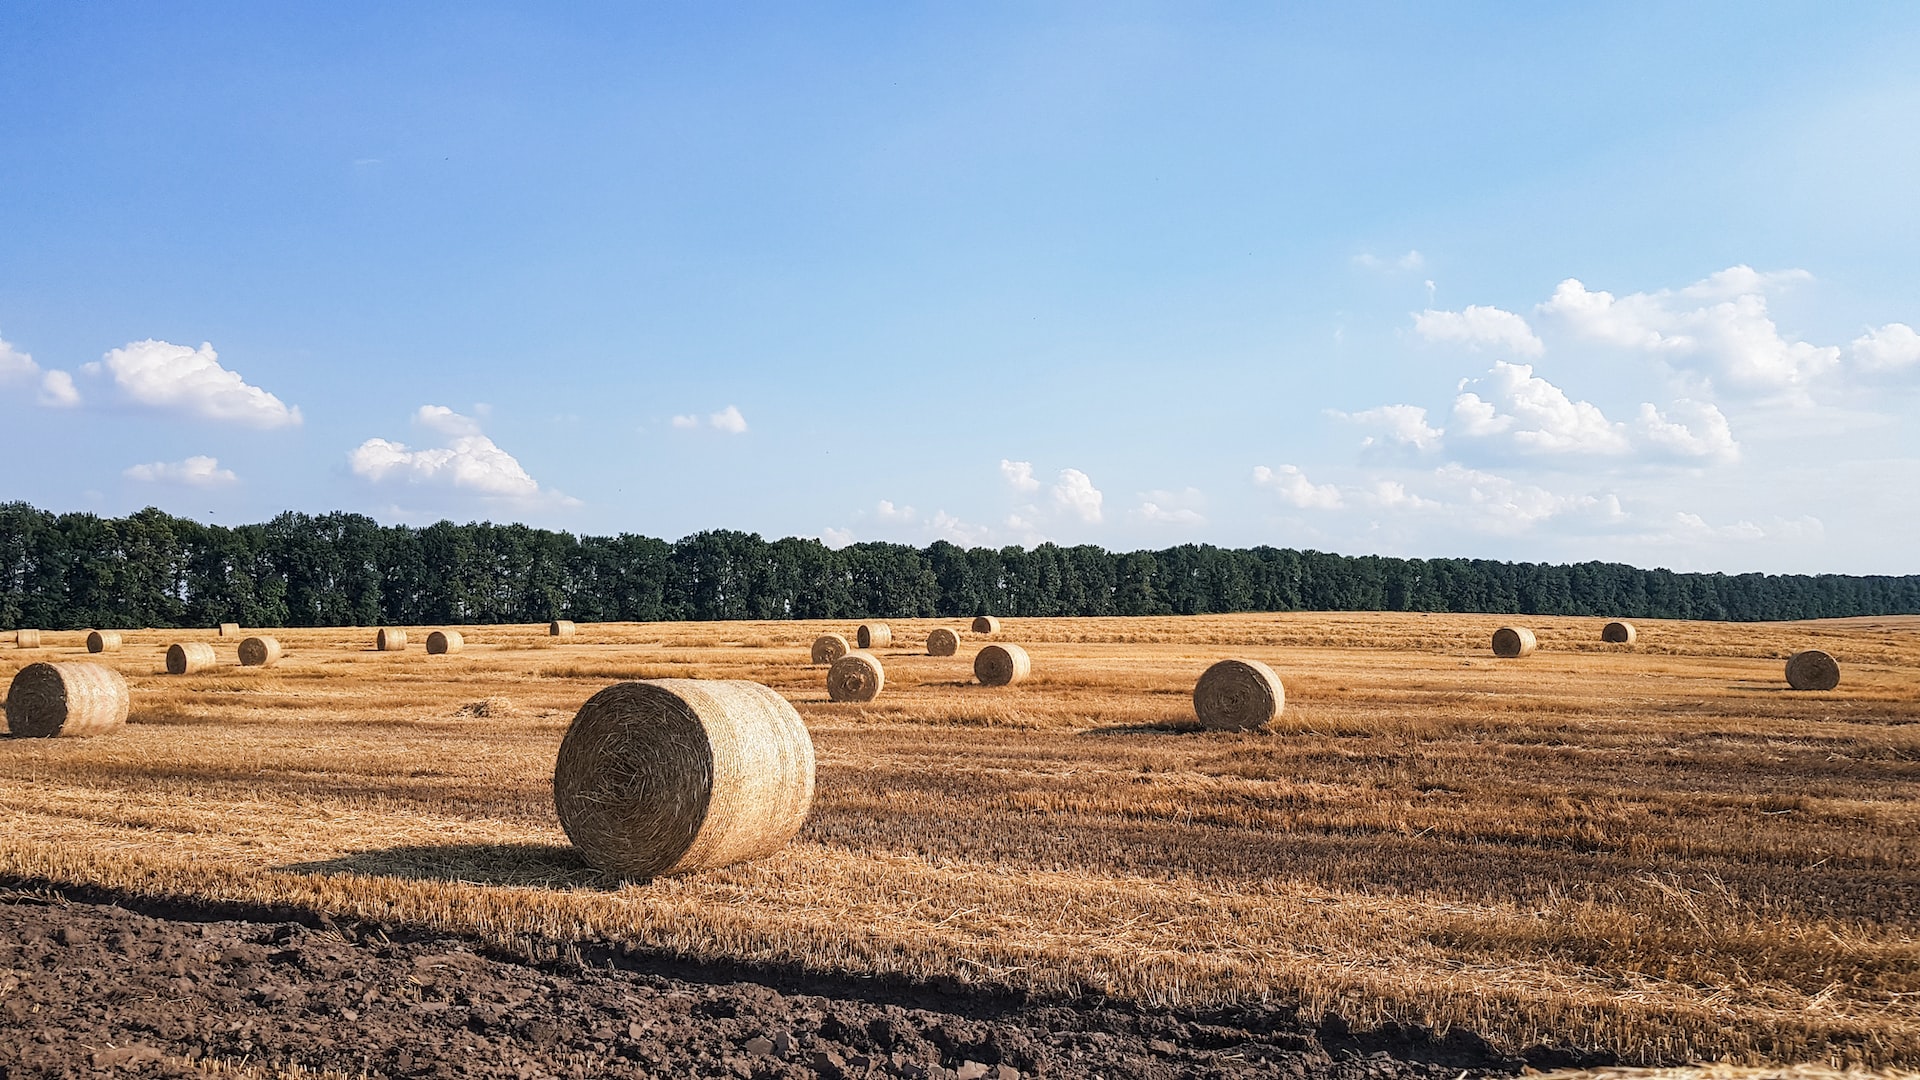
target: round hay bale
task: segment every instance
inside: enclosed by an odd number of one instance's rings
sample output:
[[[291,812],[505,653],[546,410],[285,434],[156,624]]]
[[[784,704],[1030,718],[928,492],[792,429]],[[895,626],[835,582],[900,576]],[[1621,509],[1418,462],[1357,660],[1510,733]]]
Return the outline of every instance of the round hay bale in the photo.
[[[560,746],[554,774],[554,802],[564,831],[589,862],[605,871],[630,876],[658,876],[705,870],[771,854],[786,844],[804,823],[813,797],[816,759],[806,726],[791,705],[768,687],[747,681],[665,680],[620,683],[598,692],[579,710]]]
[[[240,628],[239,624],[231,622],[225,622],[218,625],[218,636],[222,638],[237,637],[240,633]]]
[[[929,633],[926,646],[928,655],[935,656],[951,656],[956,654],[961,638],[961,632],[947,628],[937,628]]]
[[[983,686],[1003,686],[1022,681],[1031,674],[1031,659],[1022,646],[994,644],[984,648],[975,656],[973,666],[976,677]]]
[[[1785,665],[1785,675],[1790,687],[1796,690],[1824,691],[1836,688],[1840,678],[1839,665],[1833,656],[1821,650],[1804,650],[1791,656]]]
[[[24,737],[91,737],[119,727],[127,721],[130,707],[130,694],[125,678],[117,671],[99,664],[83,662],[38,662],[21,669],[12,680],[6,703],[7,728],[12,735]]]
[[[1528,628],[1502,627],[1496,631],[1492,637],[1492,650],[1497,657],[1514,658],[1530,654],[1536,650],[1537,642],[1533,632]]]
[[[1612,643],[1631,644],[1637,639],[1637,633],[1635,627],[1630,623],[1623,621],[1609,621],[1603,628],[1601,637],[1604,642]]]
[[[1194,708],[1201,726],[1214,730],[1258,730],[1280,716],[1285,707],[1285,692],[1281,680],[1267,664],[1256,660],[1226,659],[1211,665],[1197,681],[1193,694]]]
[[[22,629],[16,631],[15,636],[16,649],[36,649],[41,647],[41,632],[36,629]]]
[[[856,643],[858,648],[863,650],[887,647],[892,644],[892,632],[888,623],[861,623],[856,630]]]
[[[267,667],[276,665],[282,657],[282,649],[276,638],[268,636],[251,636],[243,640],[238,646],[238,657],[240,665]]]
[[[831,665],[849,653],[851,648],[846,638],[842,635],[829,633],[819,636],[814,641],[811,648],[811,662],[816,665],[824,664]]]
[[[1000,620],[996,617],[981,614],[973,619],[970,628],[974,634],[988,635],[997,634],[1000,630]]]
[[[837,702],[864,702],[874,700],[884,687],[884,670],[879,660],[868,653],[855,651],[848,653],[834,662],[828,673],[827,684],[830,700]]]
[[[169,674],[182,675],[196,672],[216,664],[216,655],[213,646],[203,642],[187,642],[170,645],[166,653],[166,669]]]
[[[116,631],[97,631],[90,631],[85,642],[88,653],[97,653],[117,651],[122,647],[122,635]]]
[[[572,638],[576,633],[575,623],[569,620],[553,620],[549,625],[549,637]]]
[[[381,628],[376,635],[376,651],[403,651],[407,645],[408,635],[404,629],[390,628]]]
[[[461,652],[465,646],[462,632],[436,630],[429,634],[426,641],[426,650],[429,655],[440,655]]]

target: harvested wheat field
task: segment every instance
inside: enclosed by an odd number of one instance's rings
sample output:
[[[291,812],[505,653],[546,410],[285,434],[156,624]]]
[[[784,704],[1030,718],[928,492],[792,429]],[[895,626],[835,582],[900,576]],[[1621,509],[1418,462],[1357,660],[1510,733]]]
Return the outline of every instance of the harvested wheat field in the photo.
[[[832,703],[809,649],[830,623],[603,624],[562,646],[541,626],[473,628],[464,653],[377,652],[366,629],[271,631],[288,652],[275,668],[217,667],[167,678],[162,653],[181,631],[124,631],[122,650],[93,657],[128,676],[134,705],[127,727],[94,739],[13,739],[0,743],[0,876],[18,886],[89,887],[112,895],[291,908],[527,947],[528,940],[1062,999],[1091,996],[1152,1007],[1279,1011],[1358,1030],[1392,1024],[1474,1033],[1509,1051],[1544,1045],[1602,1051],[1628,1063],[1740,1060],[1890,1066],[1920,1063],[1920,619],[1757,625],[1637,622],[1631,648],[1601,642],[1599,620],[1530,617],[1540,649],[1521,664],[1488,655],[1499,617],[1289,613],[1189,618],[1008,620],[998,636],[1033,655],[1033,676],[1015,686],[983,687],[972,678],[973,639],[950,658],[923,653],[934,620],[892,620],[885,694],[867,703]],[[554,754],[579,705],[613,681],[687,677],[758,680],[788,698],[810,727],[819,766],[812,815],[791,844],[763,861],[645,882],[605,878],[568,848],[551,804]],[[1284,681],[1285,708],[1270,733],[1193,731],[1195,680],[1227,656],[1264,662]],[[1829,692],[1789,691],[1783,661],[1813,647],[1837,657],[1846,678]],[[0,652],[5,680],[26,661],[84,658],[85,633],[47,632],[37,653]]]

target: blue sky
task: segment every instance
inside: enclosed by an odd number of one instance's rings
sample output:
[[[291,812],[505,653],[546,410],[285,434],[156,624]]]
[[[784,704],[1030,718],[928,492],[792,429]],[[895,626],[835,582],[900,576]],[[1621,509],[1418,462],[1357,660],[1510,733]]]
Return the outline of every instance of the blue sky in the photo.
[[[848,541],[1276,545],[1403,555],[1622,561],[1687,569],[1920,573],[1911,534],[1920,482],[1920,66],[1920,9],[1908,4],[1656,4],[1529,10],[1517,5],[731,5],[470,5],[60,5],[0,7],[0,428],[9,434],[0,498],[117,515],[149,504],[211,522],[259,521],[283,509],[364,511],[386,522],[489,519],[672,538],[713,526]]]

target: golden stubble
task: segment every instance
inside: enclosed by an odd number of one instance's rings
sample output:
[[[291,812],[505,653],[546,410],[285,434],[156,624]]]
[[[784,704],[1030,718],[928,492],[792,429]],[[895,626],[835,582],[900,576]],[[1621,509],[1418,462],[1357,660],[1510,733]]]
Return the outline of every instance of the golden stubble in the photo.
[[[809,646],[840,623],[585,625],[568,641],[537,627],[467,627],[464,653],[374,652],[371,630],[274,630],[286,654],[273,669],[241,668],[213,632],[127,631],[122,651],[87,657],[82,633],[48,633],[40,651],[0,651],[0,674],[36,659],[89,659],[119,668],[134,687],[130,726],[101,739],[0,742],[0,875],[147,894],[298,906],[492,937],[608,941],[679,954],[1051,993],[1099,993],[1156,1004],[1299,1006],[1307,1015],[1473,1029],[1509,1047],[1544,1041],[1608,1048],[1635,1062],[1735,1059],[1889,1065],[1920,1058],[1920,619],[1745,625],[1639,621],[1635,645],[1601,644],[1599,619],[1531,619],[1541,651],[1496,661],[1487,642],[1511,617],[1293,614],[1185,618],[1009,620],[994,640],[1026,646],[1034,674],[1011,688],[975,684],[971,635],[953,657],[928,657],[920,645],[941,620],[893,620],[884,692],[873,702],[832,704]],[[605,879],[567,849],[550,804],[554,752],[578,705],[613,680],[661,677],[754,679],[793,701],[811,728],[820,764],[813,817],[788,849],[758,863],[644,883]],[[1193,682],[1228,655],[1267,662],[1286,683],[1286,711],[1269,734],[1193,732]],[[1804,647],[1838,656],[1843,682],[1828,694],[1786,690],[1784,659]],[[187,677],[162,675],[165,645],[190,638],[218,644],[220,666]]]

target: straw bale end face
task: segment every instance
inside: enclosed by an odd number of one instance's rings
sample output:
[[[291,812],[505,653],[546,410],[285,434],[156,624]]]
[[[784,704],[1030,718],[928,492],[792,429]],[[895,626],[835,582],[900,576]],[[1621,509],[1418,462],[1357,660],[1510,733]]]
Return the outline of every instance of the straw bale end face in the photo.
[[[825,634],[815,638],[811,648],[811,662],[816,665],[831,665],[850,652],[851,648],[846,638],[839,634]]]
[[[237,637],[240,633],[240,625],[232,622],[220,623],[218,629],[218,636],[224,638]]]
[[[170,645],[166,653],[166,670],[170,675],[183,675],[196,672],[215,665],[216,655],[213,646],[203,642],[187,642]]]
[[[122,645],[122,635],[116,631],[96,631],[89,632],[86,641],[87,652],[96,654],[121,650]]]
[[[1786,663],[1785,674],[1790,687],[1795,690],[1812,691],[1823,691],[1835,689],[1840,681],[1840,670],[1836,659],[1826,652],[1819,650],[1807,650],[1793,654]]]
[[[775,853],[797,833],[809,812],[814,791],[815,759],[810,736],[795,709],[770,688],[751,682],[670,679],[616,684],[599,692],[580,709],[561,744],[554,774],[554,803],[564,831],[589,862],[606,872],[635,877],[653,877],[711,869]]]
[[[1623,621],[1609,621],[1603,628],[1601,637],[1604,642],[1623,644],[1630,644],[1636,641],[1637,635],[1635,627],[1630,623]]]
[[[550,637],[563,638],[571,638],[575,636],[577,631],[575,623],[569,620],[554,620],[549,623],[548,633]]]
[[[961,640],[961,632],[948,628],[937,628],[929,633],[926,646],[928,655],[935,656],[952,656],[956,654]]]
[[[390,628],[382,628],[377,632],[375,646],[377,651],[402,651],[407,647],[408,635],[404,629]]]
[[[241,665],[248,666],[270,667],[278,663],[282,655],[282,649],[276,638],[268,636],[252,636],[243,640],[238,647],[238,658]]]
[[[463,633],[457,631],[442,631],[436,630],[429,634],[426,641],[426,652],[431,655],[439,655],[462,652],[464,645]]]
[[[981,614],[973,619],[971,625],[971,632],[980,635],[988,635],[997,634],[1000,630],[1000,620],[996,617]]]
[[[1516,658],[1532,654],[1537,649],[1537,641],[1534,634],[1529,628],[1503,627],[1495,631],[1492,640],[1492,650],[1495,656],[1503,658]]]
[[[995,644],[983,648],[974,658],[974,672],[978,681],[984,686],[1004,686],[1024,681],[1031,673],[1031,659],[1024,647],[1009,644],[1005,645]]]
[[[1201,725],[1211,730],[1259,730],[1278,718],[1285,708],[1285,692],[1281,680],[1269,666],[1257,660],[1227,659],[1213,664],[1198,680],[1193,695],[1195,712]]]
[[[126,681],[119,671],[97,664],[83,662],[39,663],[29,665],[16,674],[9,689],[6,706],[7,728],[12,735],[22,737],[92,737],[124,726],[130,710],[130,695]]]
[[[892,643],[893,636],[889,624],[876,622],[860,624],[856,631],[856,645],[860,650],[889,647]]]
[[[875,699],[884,687],[885,680],[883,667],[878,659],[867,653],[856,651],[848,653],[834,662],[828,673],[827,684],[830,700],[837,702],[865,702]]]

